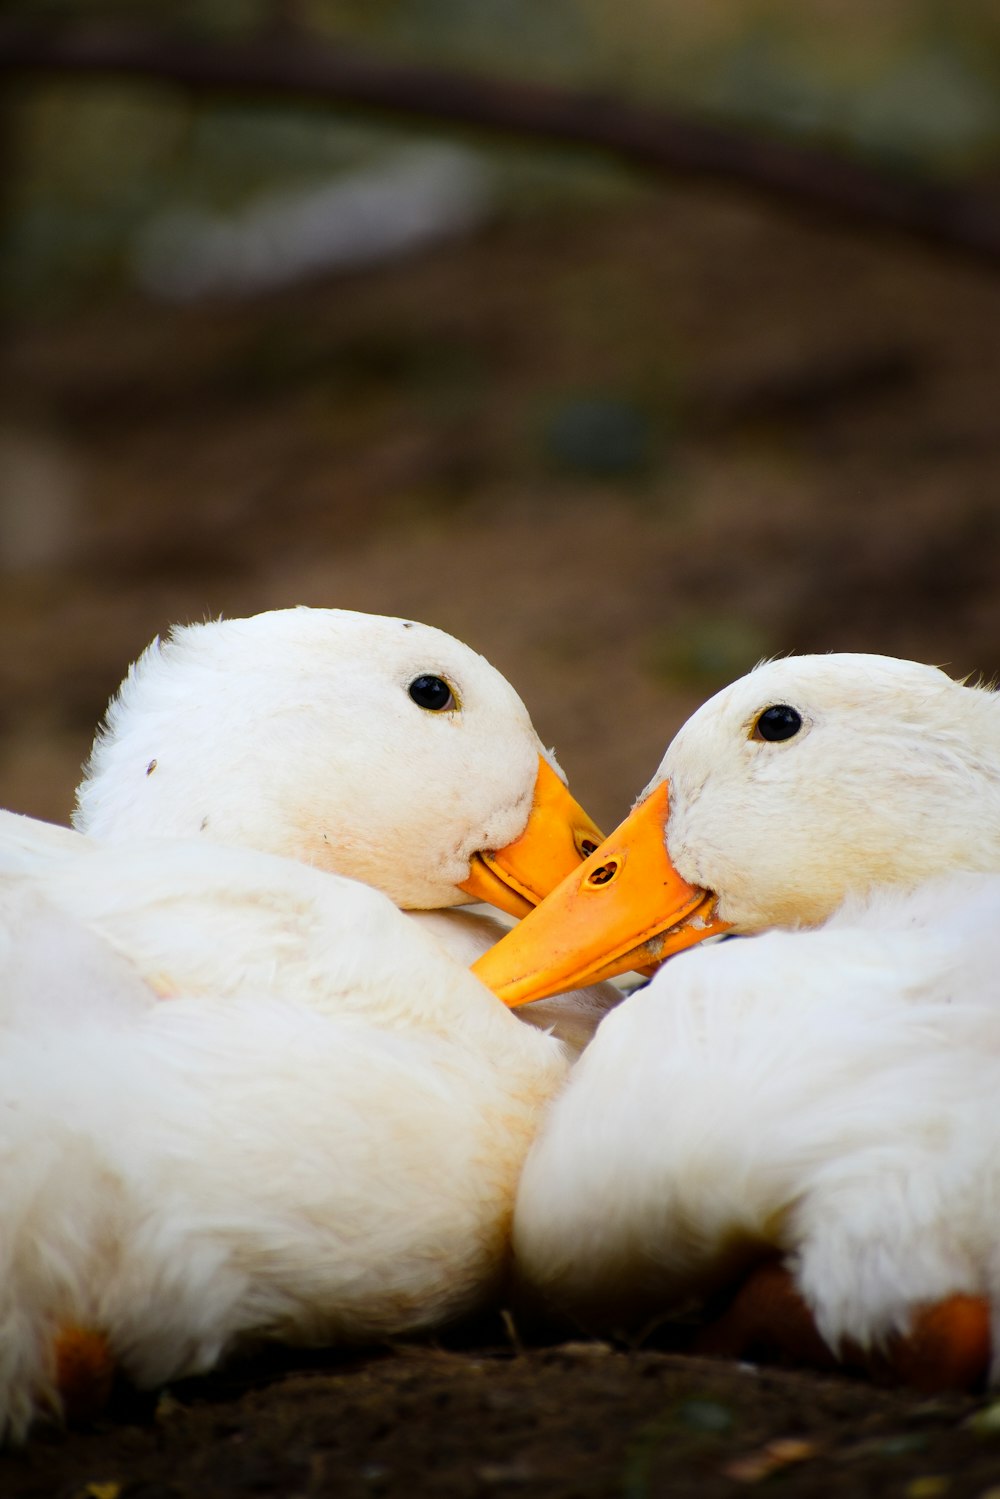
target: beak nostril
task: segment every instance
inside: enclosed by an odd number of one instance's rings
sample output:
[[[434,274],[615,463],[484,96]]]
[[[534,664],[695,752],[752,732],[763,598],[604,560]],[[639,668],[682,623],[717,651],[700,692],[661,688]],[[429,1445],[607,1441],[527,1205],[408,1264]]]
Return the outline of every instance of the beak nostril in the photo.
[[[619,869],[619,860],[613,859],[592,872],[587,881],[589,886],[604,886],[615,878]]]
[[[588,838],[582,837],[578,841],[578,849],[583,859],[586,859],[596,851],[598,844]]]

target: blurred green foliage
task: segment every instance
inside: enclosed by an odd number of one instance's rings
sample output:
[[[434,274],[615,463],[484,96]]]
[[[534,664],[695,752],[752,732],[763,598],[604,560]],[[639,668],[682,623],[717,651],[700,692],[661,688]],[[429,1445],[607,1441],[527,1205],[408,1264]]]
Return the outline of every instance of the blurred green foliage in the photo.
[[[613,478],[641,474],[650,464],[652,439],[651,424],[643,411],[632,401],[602,394],[570,397],[560,400],[548,418],[544,433],[544,447],[548,458],[557,467],[598,478]]]
[[[702,692],[712,692],[750,670],[762,660],[773,654],[774,646],[758,625],[746,618],[707,613],[688,616],[676,626],[654,635],[647,647],[646,668],[651,676],[670,688],[690,687]]]
[[[935,174],[990,173],[1000,152],[1000,8],[991,0],[884,0],[876,7],[857,0],[746,0],[738,7],[720,0],[620,0],[614,7],[598,0],[321,0],[8,0],[5,12],[57,27],[88,20],[142,24],[203,36],[236,37],[293,23],[330,39],[360,43],[383,54],[568,86],[675,107],[829,143],[841,149]],[[126,278],[133,240],[153,214],[174,207],[237,208],[265,189],[318,182],[382,157],[409,135],[403,128],[293,105],[196,102],[165,86],[76,80],[23,81],[4,106],[5,146],[9,158],[1,271],[4,302],[25,311],[58,309]],[[630,178],[607,167],[581,169],[579,154],[545,148],[534,154],[522,145],[491,148],[504,204],[583,192],[627,190]]]

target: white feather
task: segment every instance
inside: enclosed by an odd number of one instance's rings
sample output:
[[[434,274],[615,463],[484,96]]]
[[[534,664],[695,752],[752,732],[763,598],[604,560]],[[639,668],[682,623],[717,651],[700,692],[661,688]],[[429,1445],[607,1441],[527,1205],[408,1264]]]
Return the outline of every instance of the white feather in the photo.
[[[89,851],[83,881],[78,866],[0,879],[0,1158],[5,1208],[0,1231],[0,1425],[20,1437],[34,1412],[56,1402],[51,1365],[53,1339],[61,1326],[80,1325],[103,1331],[120,1366],[142,1385],[204,1369],[237,1346],[264,1338],[308,1342],[381,1337],[426,1326],[477,1305],[494,1292],[503,1269],[516,1178],[543,1104],[561,1081],[566,1065],[560,1043],[522,1024],[375,890],[263,854],[161,840]]]

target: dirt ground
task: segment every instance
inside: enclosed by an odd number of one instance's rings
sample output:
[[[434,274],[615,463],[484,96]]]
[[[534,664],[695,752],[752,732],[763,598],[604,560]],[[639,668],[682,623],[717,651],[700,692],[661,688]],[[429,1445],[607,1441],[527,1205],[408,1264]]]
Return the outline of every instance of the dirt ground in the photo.
[[[614,1352],[602,1344],[577,1344],[520,1354],[487,1346],[474,1352],[398,1349],[364,1358],[327,1356],[322,1367],[236,1371],[229,1377],[178,1386],[151,1406],[103,1421],[92,1431],[38,1436],[25,1450],[0,1455],[0,1492],[25,1499],[223,1499],[249,1495],[353,1498],[357,1496],[549,1496],[553,1499],[652,1499],[656,1496],[730,1496],[762,1484],[785,1495],[900,1496],[910,1499],[995,1494],[1000,1474],[1000,1422],[963,1397],[924,1401],[837,1378],[711,1362],[659,1352]]]
[[[64,821],[96,719],[130,658],[170,622],[300,603],[338,605],[423,618],[469,639],[513,679],[593,815],[610,827],[649,777],[671,732],[707,694],[769,652],[865,648],[945,663],[957,673],[1000,669],[1000,422],[1000,285],[981,268],[911,245],[798,221],[728,197],[675,189],[555,218],[523,217],[399,268],[302,288],[258,302],[172,310],[119,299],[52,326],[10,324],[0,361],[0,804]],[[92,1430],[42,1434],[23,1452],[0,1454],[0,1495],[96,1499],[230,1499],[237,1495],[723,1495],[765,1481],[787,1493],[888,1494],[914,1499],[1000,1493],[1000,1416],[982,1399],[922,1400],[849,1379],[706,1363],[663,1351],[584,1345],[518,1351],[494,1328],[472,1344],[295,1357],[242,1367],[144,1401],[120,1402]]]

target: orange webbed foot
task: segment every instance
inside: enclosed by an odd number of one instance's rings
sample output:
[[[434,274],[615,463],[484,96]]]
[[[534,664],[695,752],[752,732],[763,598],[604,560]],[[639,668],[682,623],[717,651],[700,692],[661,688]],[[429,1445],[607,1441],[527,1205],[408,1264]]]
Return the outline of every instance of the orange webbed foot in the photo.
[[[724,1312],[700,1330],[693,1351],[709,1356],[725,1357],[754,1362],[794,1363],[822,1369],[833,1369],[838,1364],[835,1356],[817,1330],[812,1314],[795,1286],[790,1272],[777,1261],[767,1261],[751,1271]]]
[[[53,1349],[56,1384],[66,1420],[70,1422],[87,1422],[99,1415],[106,1405],[110,1396],[115,1372],[115,1363],[106,1337],[101,1333],[86,1328],[69,1325],[60,1329],[54,1340]]]
[[[885,1358],[890,1369],[900,1381],[926,1394],[958,1389],[971,1390],[983,1384],[987,1376],[991,1357],[990,1304],[985,1298],[957,1294],[921,1309],[915,1314],[909,1332],[894,1339],[888,1347]]]
[[[725,1312],[704,1327],[695,1342],[695,1352],[750,1361],[791,1363],[828,1371],[841,1366],[894,1380],[926,1394],[975,1389],[986,1381],[991,1357],[990,1306],[985,1298],[957,1294],[915,1311],[909,1332],[895,1336],[883,1351],[869,1352],[850,1342],[836,1356],[817,1330],[812,1313],[796,1287],[790,1272],[775,1260],[755,1268],[743,1283]]]

